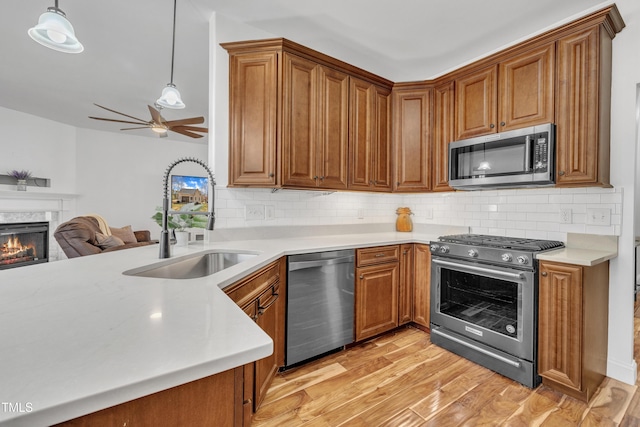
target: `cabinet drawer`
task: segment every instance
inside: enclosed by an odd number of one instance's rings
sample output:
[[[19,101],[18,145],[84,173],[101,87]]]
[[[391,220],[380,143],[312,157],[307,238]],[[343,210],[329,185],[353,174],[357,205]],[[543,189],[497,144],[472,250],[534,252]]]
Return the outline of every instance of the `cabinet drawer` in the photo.
[[[256,272],[247,278],[228,287],[225,291],[230,298],[240,306],[243,307],[252,300],[254,300],[269,287],[280,281],[280,260]]]
[[[371,248],[359,249],[357,251],[357,266],[360,267],[370,265],[392,262],[397,262],[399,259],[399,245],[393,245],[391,246],[375,247]]]

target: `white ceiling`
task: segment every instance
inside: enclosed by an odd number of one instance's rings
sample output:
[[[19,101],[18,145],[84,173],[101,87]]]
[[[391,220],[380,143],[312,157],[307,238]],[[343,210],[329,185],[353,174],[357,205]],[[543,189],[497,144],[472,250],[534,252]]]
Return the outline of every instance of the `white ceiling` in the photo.
[[[167,120],[196,116],[208,116],[209,16],[215,12],[281,37],[285,37],[395,81],[425,80],[568,19],[605,6],[601,0],[315,0],[179,0],[177,7],[176,47],[174,80],[187,106],[184,110],[162,110]],[[42,47],[27,36],[27,29],[35,25],[40,14],[54,4],[54,0],[3,0],[3,12],[0,17],[0,106],[79,127],[119,132],[120,125],[87,119],[89,115],[114,118],[118,116],[95,107],[96,103],[145,120],[149,119],[147,105],[153,103],[170,79],[171,40],[173,0],[112,0],[108,2],[60,0],[58,6],[66,13],[86,51],[80,54],[65,54]],[[148,136],[151,131],[144,129],[131,133]],[[195,141],[172,133],[171,138]]]

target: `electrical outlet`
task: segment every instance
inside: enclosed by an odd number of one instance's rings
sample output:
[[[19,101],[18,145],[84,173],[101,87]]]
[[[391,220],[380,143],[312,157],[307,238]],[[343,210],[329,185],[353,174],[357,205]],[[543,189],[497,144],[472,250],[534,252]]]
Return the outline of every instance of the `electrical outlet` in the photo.
[[[265,214],[266,220],[274,220],[275,218],[275,206],[271,205],[267,205],[265,208]]]
[[[265,218],[265,205],[245,205],[245,220],[261,220]]]
[[[560,209],[560,223],[565,224],[571,224],[572,222],[572,210],[569,208],[562,208],[564,209]]]
[[[589,225],[593,225],[606,226],[611,225],[610,209],[606,208],[594,208],[590,209],[587,209],[587,213],[586,224]]]
[[[362,208],[357,210],[357,218],[360,219],[364,219],[364,208],[363,210]]]
[[[424,211],[424,218],[427,219],[433,219],[433,209],[431,208],[426,208]]]

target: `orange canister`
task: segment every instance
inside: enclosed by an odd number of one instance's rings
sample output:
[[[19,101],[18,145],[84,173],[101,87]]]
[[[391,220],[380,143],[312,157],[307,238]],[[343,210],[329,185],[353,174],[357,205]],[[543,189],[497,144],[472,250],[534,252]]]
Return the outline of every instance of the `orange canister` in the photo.
[[[399,207],[396,212],[397,213],[396,230],[402,232],[411,232],[413,227],[412,221],[410,215],[412,215],[411,209],[408,207]]]

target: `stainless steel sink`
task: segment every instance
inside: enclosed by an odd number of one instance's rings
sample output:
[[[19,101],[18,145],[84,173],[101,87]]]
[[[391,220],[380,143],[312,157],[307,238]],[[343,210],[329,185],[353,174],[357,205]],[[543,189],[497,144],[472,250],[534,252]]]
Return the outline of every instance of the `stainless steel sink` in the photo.
[[[258,254],[245,252],[229,252],[211,251],[204,253],[200,253],[192,256],[184,257],[167,262],[153,264],[125,271],[124,275],[144,277],[172,279],[188,279],[204,277],[215,273],[252,258]]]

